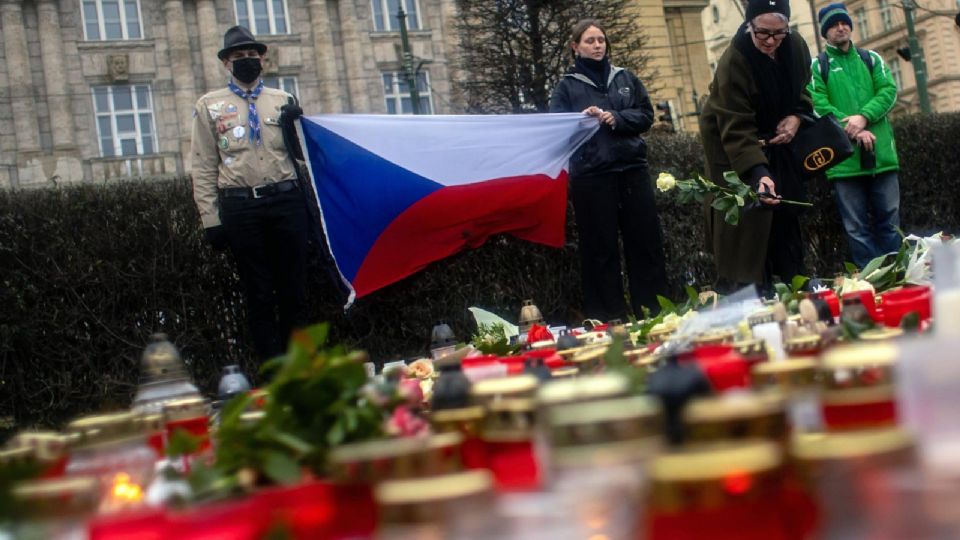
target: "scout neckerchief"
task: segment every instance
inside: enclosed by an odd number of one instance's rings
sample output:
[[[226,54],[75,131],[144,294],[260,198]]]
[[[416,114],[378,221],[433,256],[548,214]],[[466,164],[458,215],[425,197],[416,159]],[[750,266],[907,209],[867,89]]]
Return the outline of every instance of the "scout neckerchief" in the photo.
[[[255,103],[264,86],[262,79],[251,92],[246,92],[237,85],[230,79],[228,86],[236,95],[248,102],[249,109],[248,118],[248,123],[250,134],[250,142],[256,141],[256,145],[262,145],[262,140],[260,126]]]

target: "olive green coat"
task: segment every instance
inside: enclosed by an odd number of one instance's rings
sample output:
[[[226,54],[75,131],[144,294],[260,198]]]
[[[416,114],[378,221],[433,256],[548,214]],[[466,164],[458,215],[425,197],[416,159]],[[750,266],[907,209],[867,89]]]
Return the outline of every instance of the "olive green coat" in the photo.
[[[699,122],[705,154],[707,177],[712,181],[723,184],[723,172],[736,171],[748,183],[747,173],[756,165],[769,163],[759,141],[754,103],[762,99],[748,63],[744,55],[731,44],[720,58]],[[704,206],[707,250],[713,253],[719,276],[735,283],[762,283],[772,216],[770,209],[756,208],[743,211],[737,226],[725,224],[723,213],[710,209],[709,202]],[[805,71],[803,81],[808,81],[811,61],[807,45],[797,33],[793,33],[787,38],[793,40],[794,66]],[[812,110],[812,102],[808,92],[805,88],[801,94],[801,101],[804,108]]]

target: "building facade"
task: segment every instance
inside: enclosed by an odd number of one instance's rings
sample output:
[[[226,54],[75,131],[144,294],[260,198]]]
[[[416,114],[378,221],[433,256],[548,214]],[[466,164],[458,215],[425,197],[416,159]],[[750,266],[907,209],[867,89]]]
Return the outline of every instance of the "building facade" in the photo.
[[[412,53],[419,68],[417,82],[423,112],[456,113],[465,110],[453,88],[457,44],[455,0],[0,0],[0,123],[9,129],[0,130],[0,187],[24,188],[145,176],[181,175],[188,171],[192,108],[200,95],[225,85],[229,75],[216,57],[226,28],[241,23],[269,46],[264,75],[266,83],[297,95],[307,113],[409,113],[413,109],[401,71],[400,36],[396,10],[401,4],[406,12]],[[696,130],[694,97],[705,95],[710,76],[699,17],[708,0],[636,0],[636,14],[648,34],[656,80],[648,81],[654,102],[670,102],[676,128]]]
[[[402,113],[412,109],[405,82],[398,75],[401,69],[399,28],[395,13],[400,0],[0,0],[0,123],[9,127],[0,132],[0,187],[29,187],[150,175],[179,175],[189,170],[189,148],[193,105],[201,94],[226,84],[229,76],[216,56],[225,30],[236,23],[249,27],[269,48],[263,76],[268,85],[283,88],[298,96],[307,112]],[[453,43],[453,3],[446,0],[404,0],[412,51],[420,68],[418,80],[422,109],[437,113],[454,113],[448,52]]]
[[[709,0],[709,5],[703,11],[701,17],[704,36],[706,43],[708,60],[713,70],[716,66],[718,61],[743,22],[745,15],[744,3],[739,0]],[[791,0],[790,5],[791,9],[790,26],[792,32],[799,32],[810,48],[811,56],[815,56],[822,49],[823,41],[820,37],[818,27],[815,23],[815,13],[811,12],[812,4],[806,0]]]
[[[960,110],[960,35],[953,20],[960,7],[960,0],[926,0],[922,7],[914,10],[914,23],[919,42],[925,57],[928,93],[932,112],[947,112]],[[845,3],[854,23],[853,42],[859,47],[874,50],[880,54],[890,68],[899,90],[897,103],[892,111],[893,115],[920,111],[914,68],[911,62],[901,58],[896,51],[907,46],[907,31],[901,2],[890,0],[858,0]],[[818,9],[830,2],[824,0],[817,0]]]
[[[651,70],[655,75],[655,81],[643,81],[649,88],[651,99],[655,104],[669,103],[674,127],[683,131],[698,132],[697,112],[710,83],[711,74],[702,26],[700,21],[701,13],[707,5],[707,0],[636,0],[637,16],[649,39],[648,51],[651,57]],[[665,111],[656,110],[657,117],[661,116]]]

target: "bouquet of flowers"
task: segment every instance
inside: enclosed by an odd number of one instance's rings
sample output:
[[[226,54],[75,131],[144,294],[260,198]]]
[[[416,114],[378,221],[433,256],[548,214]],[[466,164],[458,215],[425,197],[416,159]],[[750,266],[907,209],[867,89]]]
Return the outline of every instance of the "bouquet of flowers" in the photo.
[[[677,179],[669,173],[661,172],[656,181],[657,188],[662,192],[678,189],[680,202],[689,203],[694,201],[703,202],[707,196],[713,196],[711,207],[724,214],[725,223],[736,226],[739,222],[741,210],[747,204],[757,204],[761,197],[773,197],[765,193],[759,193],[742,181],[734,171],[726,171],[723,176],[726,186],[717,184],[699,175],[691,179]],[[802,206],[813,206],[809,203],[789,200],[780,198],[780,203]]]

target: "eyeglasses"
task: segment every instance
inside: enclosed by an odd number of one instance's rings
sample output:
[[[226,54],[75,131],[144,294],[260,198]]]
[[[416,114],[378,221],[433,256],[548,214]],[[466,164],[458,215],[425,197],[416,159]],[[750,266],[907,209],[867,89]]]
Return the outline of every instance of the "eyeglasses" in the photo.
[[[790,29],[786,29],[778,31],[771,31],[763,29],[758,29],[753,26],[753,35],[759,40],[764,42],[772,38],[776,41],[781,41],[787,37],[790,33]]]

